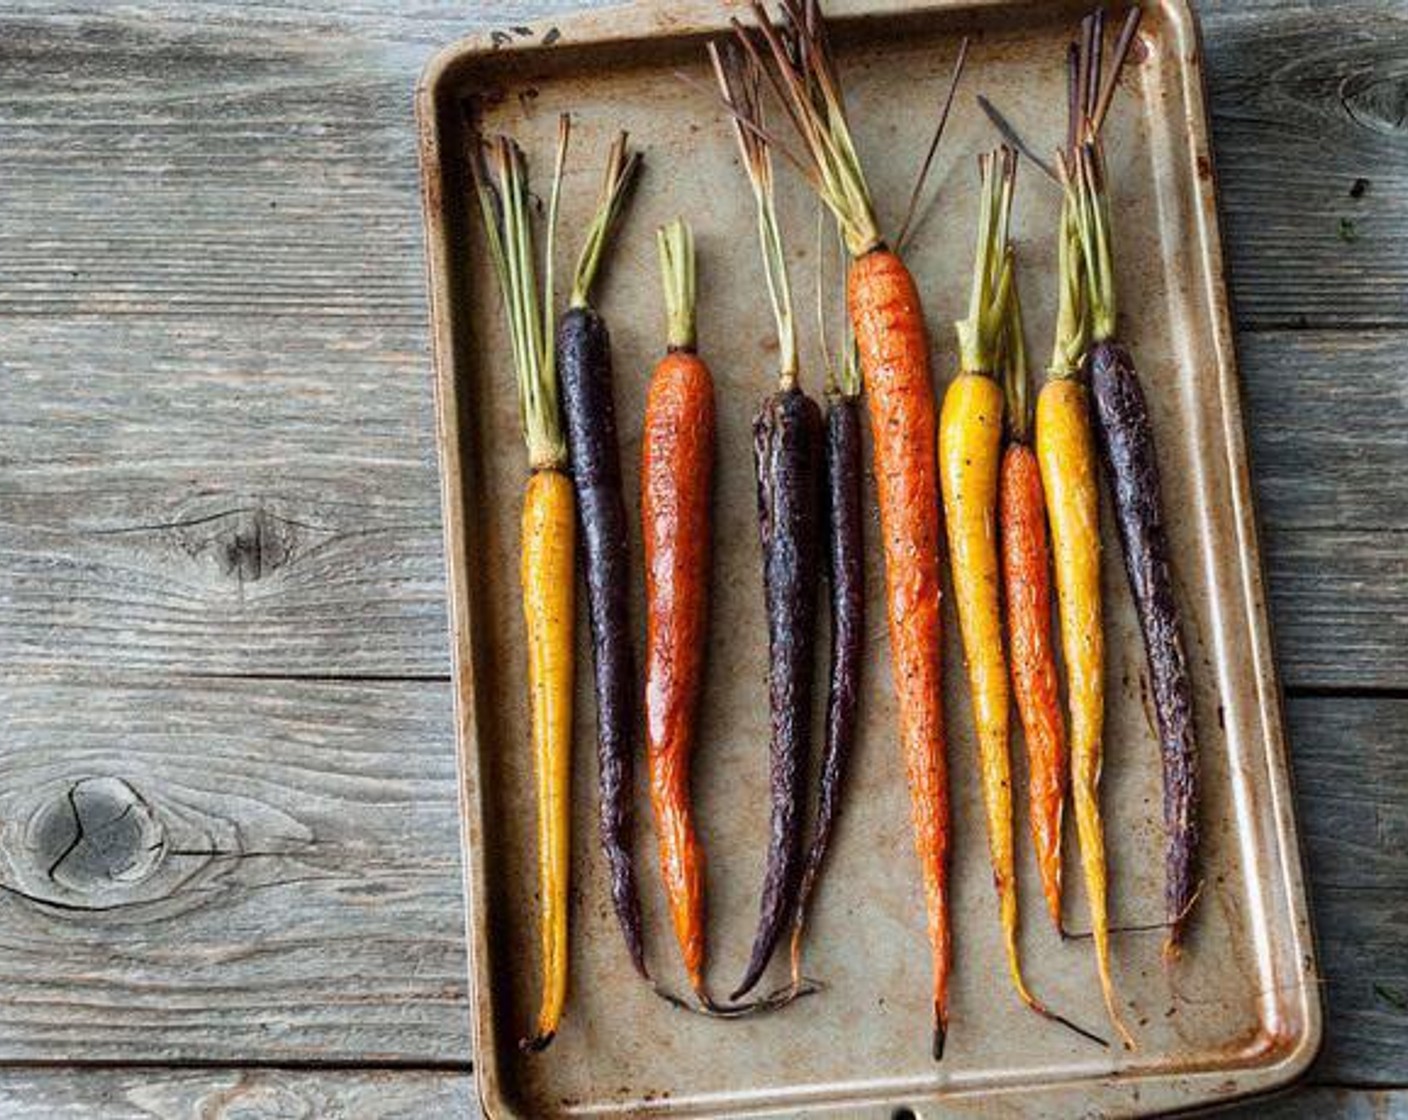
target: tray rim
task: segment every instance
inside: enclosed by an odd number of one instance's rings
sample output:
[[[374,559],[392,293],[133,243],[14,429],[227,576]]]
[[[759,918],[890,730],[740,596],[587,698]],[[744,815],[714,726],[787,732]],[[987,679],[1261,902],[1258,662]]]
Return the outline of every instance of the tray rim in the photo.
[[[441,47],[422,68],[414,92],[447,590],[447,613],[452,665],[473,1067],[480,1106],[486,1117],[519,1117],[502,1088],[497,1059],[497,1033],[487,979],[487,931],[480,905],[486,877],[480,800],[471,594],[467,585],[462,467],[450,274],[452,252],[442,202],[444,164],[437,116],[442,87],[456,67],[478,56],[546,55],[560,41],[578,49],[620,42],[702,35],[726,29],[728,16],[747,13],[741,0],[623,0],[602,6],[522,21],[534,34],[497,42],[492,29],[481,29]],[[1142,6],[1161,8],[1173,29],[1194,43],[1194,55],[1180,66],[1186,109],[1186,137],[1207,173],[1193,176],[1196,228],[1203,259],[1222,426],[1218,438],[1225,455],[1233,525],[1239,546],[1235,565],[1252,653],[1251,671],[1257,686],[1254,701],[1270,782],[1269,803],[1296,956],[1304,963],[1292,992],[1302,999],[1306,1018],[1289,1048],[1272,1048],[1272,1060],[1238,1069],[1247,1084],[1231,1094],[1200,1093],[1195,1086],[1222,1074],[1215,1070],[1176,1074],[1191,1087],[1178,1111],[1261,1098],[1289,1090],[1307,1074],[1325,1044],[1324,997],[1293,791],[1293,782],[1251,476],[1210,128],[1202,28],[1190,0],[1133,0]],[[895,13],[972,12],[1021,6],[1024,0],[829,0],[828,16],[871,18]],[[1151,1072],[1117,1079],[1133,1083],[1168,1082],[1170,1075]],[[770,1106],[748,1106],[736,1115],[769,1114]]]

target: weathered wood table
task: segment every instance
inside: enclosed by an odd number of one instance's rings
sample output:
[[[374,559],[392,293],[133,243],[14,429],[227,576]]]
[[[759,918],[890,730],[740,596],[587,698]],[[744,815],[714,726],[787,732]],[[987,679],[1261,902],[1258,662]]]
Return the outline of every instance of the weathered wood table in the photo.
[[[472,1109],[448,664],[411,94],[427,55],[476,24],[503,26],[552,13],[533,0],[306,2],[6,0],[0,13],[0,1116],[454,1117]],[[1282,1114],[1407,1115],[1408,1015],[1408,227],[1408,14],[1400,0],[1214,0],[1201,4],[1256,474],[1328,1003],[1328,1043],[1310,1084],[1281,1104]]]

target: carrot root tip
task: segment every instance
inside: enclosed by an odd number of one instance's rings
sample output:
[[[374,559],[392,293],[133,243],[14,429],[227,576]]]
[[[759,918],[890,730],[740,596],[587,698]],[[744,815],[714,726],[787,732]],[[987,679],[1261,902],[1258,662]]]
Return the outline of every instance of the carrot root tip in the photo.
[[[1048,1012],[1049,1017],[1054,1021],[1060,1024],[1079,1036],[1098,1045],[1102,1048],[1109,1049],[1109,1043],[1106,1039],[1086,1029],[1081,1027],[1065,1017],[1053,1012]]]
[[[676,1009],[688,1011],[693,1010],[687,1001],[663,988],[657,983],[652,982],[652,989],[655,995]]]
[[[936,1021],[933,1032],[932,1041],[932,1056],[935,1063],[943,1060],[945,1050],[947,1030],[945,1025],[941,1022]]]
[[[521,1040],[519,1044],[520,1050],[526,1054],[534,1054],[543,1052],[552,1042],[556,1036],[556,1031],[548,1031]]]

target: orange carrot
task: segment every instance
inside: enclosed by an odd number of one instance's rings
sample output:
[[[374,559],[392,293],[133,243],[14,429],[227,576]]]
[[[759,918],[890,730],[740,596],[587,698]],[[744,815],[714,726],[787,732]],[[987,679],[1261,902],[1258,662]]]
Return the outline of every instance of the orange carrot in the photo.
[[[932,948],[935,1057],[941,1057],[948,1019],[947,995],[951,958],[951,927],[948,904],[949,801],[942,695],[941,558],[937,461],[937,417],[929,372],[928,345],[922,310],[911,275],[897,254],[877,248],[855,260],[850,271],[848,298],[867,392],[884,550],[891,654],[899,714],[901,746],[911,798],[912,824],[923,881],[928,933]]]
[[[708,612],[709,508],[714,448],[714,400],[711,373],[695,352],[693,243],[687,226],[678,220],[660,232],[659,238],[669,315],[668,352],[656,366],[648,392],[642,450],[641,499],[648,621],[645,705],[650,792],[658,836],[661,868],[673,923],[689,982],[704,1004],[710,1006],[703,978],[705,954],[704,857],[695,830],[690,791],[690,764],[697,737],[697,709],[702,688]]]
[[[1027,367],[1019,305],[1014,286],[1004,384],[1008,441],[1000,467],[999,518],[1006,624],[1013,691],[1026,742],[1030,828],[1047,907],[1058,932],[1061,928],[1061,844],[1063,803],[1068,782],[1066,736],[1052,635],[1051,562],[1043,484],[1032,442],[1032,420]]]

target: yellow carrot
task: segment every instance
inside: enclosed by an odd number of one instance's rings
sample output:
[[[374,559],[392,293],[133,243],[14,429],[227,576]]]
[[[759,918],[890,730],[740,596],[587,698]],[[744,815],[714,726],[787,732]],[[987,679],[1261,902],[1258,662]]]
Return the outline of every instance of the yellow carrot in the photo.
[[[540,934],[544,982],[536,1039],[548,1041],[555,1032],[563,1011],[567,987],[571,744],[572,736],[575,510],[571,482],[555,468],[535,471],[529,479],[522,515],[521,579],[528,648],[533,750],[538,810],[537,836],[541,897]]]
[[[567,117],[560,118],[558,152],[547,222],[546,278],[540,294],[535,269],[525,161],[521,151],[505,136],[487,143],[487,159],[477,150],[472,165],[489,248],[505,304],[530,470],[521,523],[521,583],[528,650],[532,748],[538,816],[539,929],[542,964],[542,994],[535,1032],[521,1044],[525,1050],[540,1051],[553,1040],[564,1011],[568,980],[568,915],[570,856],[570,788],[574,654],[575,510],[572,484],[565,472],[567,452],[561,429],[553,339],[552,249],[568,129]]]
[[[1049,517],[1063,659],[1067,673],[1072,796],[1100,981],[1110,1020],[1129,1049],[1134,1043],[1120,1015],[1110,969],[1106,863],[1098,791],[1101,768],[1104,703],[1104,651],[1100,572],[1099,502],[1096,463],[1086,388],[1078,379],[1079,364],[1090,328],[1082,299],[1081,263],[1073,214],[1074,200],[1069,190],[1061,218],[1059,254],[1060,281],[1056,339],[1050,373],[1037,401],[1035,443]]]
[[[1008,749],[1009,697],[999,605],[999,573],[996,531],[996,506],[1004,396],[998,383],[986,373],[962,372],[950,385],[943,402],[939,430],[940,470],[955,600],[967,665],[979,755],[981,791],[988,827],[988,841],[1012,981],[1025,1003],[1033,1002],[1021,976],[1016,947],[1017,903],[1014,875],[1011,773]]]
[[[1013,279],[1012,259],[1007,239],[1016,158],[1005,149],[980,157],[982,196],[973,287],[968,318],[957,324],[961,370],[944,397],[939,426],[939,464],[956,606],[966,659],[978,746],[981,786],[994,879],[1012,983],[1024,1003],[1046,1013],[1026,987],[1019,964],[1009,730],[1009,687],[1003,644],[996,523],[1004,396],[997,374],[1005,334]]]

